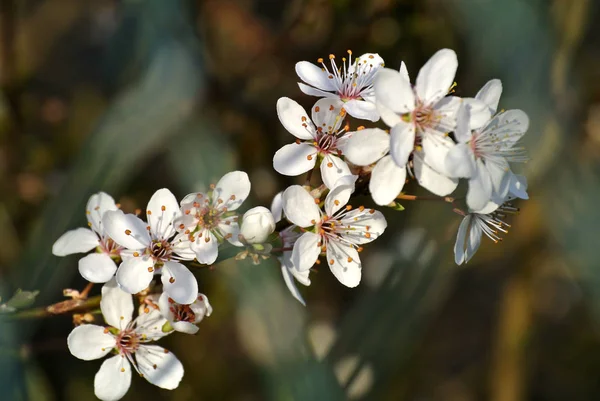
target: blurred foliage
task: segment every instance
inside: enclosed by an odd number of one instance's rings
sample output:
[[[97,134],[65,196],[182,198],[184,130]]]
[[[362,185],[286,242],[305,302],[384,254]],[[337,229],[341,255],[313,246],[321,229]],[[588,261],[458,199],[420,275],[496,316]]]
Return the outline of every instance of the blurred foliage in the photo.
[[[459,53],[458,96],[471,96],[491,77],[504,82],[503,108],[523,108],[533,123],[524,140],[532,159],[523,170],[530,181],[530,196],[503,245],[484,245],[468,267],[454,267],[451,249],[459,220],[445,204],[404,203],[405,212],[385,211],[390,223],[385,236],[365,251],[363,284],[355,291],[344,288],[326,271],[315,271],[311,286],[303,290],[309,305],[304,309],[288,294],[275,262],[256,266],[234,262],[196,271],[202,290],[216,309],[196,336],[172,335],[162,342],[182,359],[187,372],[178,391],[162,391],[135,377],[125,400],[152,399],[303,400],[592,400],[600,395],[597,377],[600,367],[600,273],[597,261],[600,182],[600,36],[596,30],[599,6],[590,0],[372,0],[294,0],[277,2],[268,0],[0,0],[0,296],[7,300],[18,288],[40,291],[36,306],[60,301],[63,288],[82,288],[85,284],[76,272],[76,258],[55,258],[49,248],[62,231],[84,224],[84,205],[91,193],[102,190],[112,193],[127,212],[142,206],[156,189],[167,186],[179,197],[213,183],[225,172],[238,167],[249,173],[253,187],[249,204],[268,204],[275,193],[295,181],[275,174],[270,163],[275,150],[290,140],[275,116],[275,100],[286,95],[309,107],[315,100],[299,92],[293,65],[300,60],[314,60],[328,54],[379,52],[392,69],[405,60],[412,76],[438,48],[451,47]],[[35,321],[0,322],[0,398],[10,400],[93,400],[93,377],[100,363],[75,360],[66,350],[66,337],[72,326],[69,316]]]

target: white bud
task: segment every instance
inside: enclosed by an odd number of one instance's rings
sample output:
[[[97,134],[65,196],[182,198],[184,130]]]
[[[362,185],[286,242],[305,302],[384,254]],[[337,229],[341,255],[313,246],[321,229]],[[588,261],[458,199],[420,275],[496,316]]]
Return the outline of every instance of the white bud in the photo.
[[[247,210],[242,219],[242,224],[240,232],[248,244],[260,244],[265,242],[270,234],[275,230],[275,223],[273,215],[267,208],[260,206]]]

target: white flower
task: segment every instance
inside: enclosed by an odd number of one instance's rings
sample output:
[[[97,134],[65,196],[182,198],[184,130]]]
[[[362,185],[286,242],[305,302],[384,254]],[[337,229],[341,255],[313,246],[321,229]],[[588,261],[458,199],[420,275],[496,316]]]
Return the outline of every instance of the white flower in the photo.
[[[391,128],[390,135],[389,153],[398,167],[402,168],[407,165],[409,158],[413,153],[414,174],[420,185],[437,195],[444,196],[454,191],[458,183],[457,179],[448,177],[445,171],[444,160],[448,151],[455,143],[446,135],[455,128],[457,110],[462,101],[471,105],[473,112],[473,124],[479,124],[489,118],[490,114],[485,102],[475,99],[462,99],[452,96],[447,96],[452,87],[458,64],[456,54],[451,49],[442,49],[432,56],[419,72],[415,86],[411,86],[406,68],[403,64],[400,71],[382,69],[377,75],[374,86],[378,109],[384,122]],[[387,175],[396,173],[391,170]]]
[[[464,217],[459,227],[456,241],[454,249],[456,264],[460,265],[469,261],[473,256],[480,246],[482,234],[484,234],[495,243],[502,242],[501,233],[508,233],[509,225],[503,221],[507,214],[514,214],[519,211],[509,203],[505,203],[500,206],[490,203],[485,208],[478,211],[472,211]]]
[[[321,252],[326,252],[327,262],[334,276],[343,284],[349,287],[354,287],[359,284],[361,277],[361,265],[359,255],[360,245],[372,241],[380,236],[384,231],[387,225],[385,218],[380,212],[362,207],[352,210],[351,206],[344,207],[347,203],[353,190],[352,186],[339,186],[332,190],[327,196],[324,203],[325,212],[322,212],[315,200],[303,187],[295,185],[286,189],[283,195],[283,208],[287,219],[306,231],[294,244],[291,261],[297,270],[302,272],[311,268],[316,262]]]
[[[470,109],[469,105],[463,105],[460,109],[455,134],[458,144],[448,152],[445,162],[447,173],[454,177],[469,178],[469,187],[467,195],[467,203],[470,209],[477,210],[481,209],[491,200],[501,204],[509,191],[511,182],[516,179],[510,170],[509,162],[525,162],[527,158],[523,148],[514,146],[527,130],[529,125],[529,120],[526,114],[520,110],[510,110],[499,113],[481,128],[474,130],[469,129]]]
[[[335,100],[336,106],[344,108],[352,117],[374,121],[379,120],[379,114],[374,102],[373,82],[376,74],[384,65],[383,59],[377,54],[367,53],[352,61],[352,52],[348,50],[348,60],[342,58],[343,64],[340,68],[336,65],[334,54],[329,56],[331,63],[331,72],[321,57],[318,61],[322,68],[306,61],[297,62],[295,69],[299,77],[309,85],[298,83],[301,90],[308,95],[323,97]]]
[[[68,335],[67,344],[72,355],[83,360],[93,360],[102,358],[112,352],[117,355],[112,356],[104,361],[94,379],[95,394],[100,400],[109,401],[121,399],[129,389],[131,380],[131,366],[143,377],[151,383],[165,389],[175,389],[183,377],[184,370],[180,361],[169,351],[159,346],[147,344],[167,334],[162,332],[162,326],[168,321],[155,309],[148,309],[148,313],[142,314],[132,321],[133,307],[132,296],[117,288],[116,281],[112,280],[103,286],[100,307],[105,321],[111,327],[107,328],[93,324],[78,326]]]
[[[112,197],[104,192],[100,192],[91,196],[86,206],[86,216],[90,229],[82,228],[68,231],[64,234],[53,244],[52,253],[57,256],[64,256],[75,253],[83,253],[96,249],[96,253],[90,254],[80,259],[78,265],[79,271],[83,278],[94,283],[105,283],[114,276],[117,266],[113,258],[119,258],[122,248],[111,239],[104,230],[102,215],[107,211],[118,209]]]
[[[195,334],[199,329],[197,325],[205,316],[210,316],[213,310],[207,298],[204,294],[198,294],[195,301],[188,305],[179,304],[172,299],[167,294],[163,292],[158,300],[158,304],[161,314],[167,319],[174,330],[180,332],[190,334]]]
[[[275,222],[274,217],[270,210],[262,206],[258,206],[249,210],[243,215],[240,233],[244,240],[248,244],[261,244],[266,242],[269,236],[275,229]]]
[[[177,201],[173,194],[167,189],[160,189],[154,193],[147,206],[146,212],[148,224],[144,223],[141,219],[132,214],[125,214],[120,211],[109,211],[105,213],[103,219],[105,230],[114,241],[125,248],[123,261],[117,270],[116,279],[122,289],[132,295],[146,289],[152,280],[154,274],[161,274],[161,279],[164,291],[172,298],[179,302],[184,304],[193,302],[198,292],[198,288],[196,279],[186,266],[177,261],[194,259],[194,253],[190,250],[188,237],[184,234],[177,234],[173,225],[174,220],[181,215]]]
[[[190,237],[191,248],[200,264],[212,264],[217,260],[219,244],[225,239],[235,246],[243,246],[238,238],[239,233],[238,216],[234,211],[238,209],[250,193],[251,186],[247,173],[240,171],[236,171],[225,174],[216,185],[211,185],[211,190],[207,193],[193,193],[186,196],[181,202],[181,207],[183,214],[176,222],[177,229]]]
[[[294,279],[305,286],[309,286],[311,282],[309,278],[310,269],[300,271],[293,265],[292,258],[293,251],[286,249],[292,249],[296,241],[302,235],[297,226],[293,225],[280,232],[280,238],[281,238],[284,250],[282,256],[278,258],[281,264],[281,270],[284,281],[289,291],[302,305],[307,306],[295,283]]]
[[[312,121],[301,106],[296,102],[288,98],[284,97],[278,100],[277,105],[278,116],[283,126],[293,135],[298,138],[295,143],[284,146],[275,153],[273,160],[274,169],[281,174],[289,176],[296,176],[312,170],[319,160],[321,175],[324,183],[328,188],[332,189],[339,178],[351,175],[350,169],[341,158],[344,146],[349,136],[342,125],[344,118],[344,113],[334,99],[321,99],[317,101],[312,109]]]

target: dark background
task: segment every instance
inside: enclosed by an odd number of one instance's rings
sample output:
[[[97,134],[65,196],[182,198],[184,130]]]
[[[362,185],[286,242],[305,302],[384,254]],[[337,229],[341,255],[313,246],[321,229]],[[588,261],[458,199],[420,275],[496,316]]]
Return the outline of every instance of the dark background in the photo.
[[[239,168],[249,173],[254,188],[245,206],[268,205],[274,194],[296,181],[275,174],[271,164],[274,151],[293,140],[278,122],[274,106],[278,97],[289,96],[308,108],[317,100],[299,92],[293,64],[334,54],[378,52],[392,69],[406,61],[411,77],[436,50],[447,46],[459,53],[458,96],[473,96],[490,78],[500,78],[505,86],[500,108],[521,108],[529,114],[532,123],[524,141],[532,160],[519,171],[528,176],[530,200],[518,203],[522,213],[508,221],[513,227],[503,243],[496,245],[487,240],[471,263],[463,267],[454,266],[452,248],[460,219],[447,204],[406,202],[404,212],[387,211],[389,230],[365,252],[363,282],[357,290],[344,289],[326,269],[312,273],[313,286],[301,289],[309,305],[305,309],[287,293],[276,262],[255,266],[230,260],[213,269],[195,269],[201,291],[208,295],[215,310],[194,337],[176,333],[161,342],[181,359],[187,372],[176,391],[163,391],[134,376],[126,400],[366,400],[448,401],[600,400],[600,267],[597,261],[600,248],[600,55],[598,2],[587,0],[332,0],[198,0],[0,0],[0,295],[7,300],[16,288],[39,291],[37,307],[60,301],[63,288],[83,288],[75,258],[52,257],[51,245],[65,230],[85,225],[84,207],[89,195],[100,190],[111,192],[128,212],[144,205],[155,190],[166,185],[179,197],[217,180],[225,172]],[[68,353],[65,339],[72,327],[69,315],[45,319],[0,320],[0,400],[93,400],[93,376],[101,363],[79,361]],[[420,193],[414,184],[405,191]]]

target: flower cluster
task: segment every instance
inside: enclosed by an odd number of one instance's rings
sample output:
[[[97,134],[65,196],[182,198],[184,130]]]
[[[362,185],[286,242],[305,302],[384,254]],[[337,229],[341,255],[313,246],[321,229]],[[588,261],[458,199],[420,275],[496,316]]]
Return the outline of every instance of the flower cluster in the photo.
[[[425,198],[402,192],[412,179],[431,194],[425,197],[452,204],[451,210],[463,216],[454,248],[456,264],[468,263],[479,247],[483,233],[496,243],[507,230],[506,216],[517,212],[511,201],[528,198],[526,179],[512,172],[511,164],[528,161],[518,141],[528,129],[528,116],[521,110],[497,111],[503,86],[497,78],[488,82],[473,98],[461,98],[454,95],[457,58],[453,50],[443,49],[431,56],[412,83],[404,62],[398,70],[386,68],[380,55],[368,53],[354,59],[350,50],[339,66],[334,55],[329,56],[330,66],[319,59],[319,66],[302,60],[296,66],[300,89],[305,94],[319,97],[308,113],[299,103],[285,96],[277,100],[276,109],[281,124],[296,140],[275,152],[272,167],[281,174],[292,177],[303,175],[303,185],[292,185],[274,197],[270,210],[260,205],[239,213],[252,188],[247,174],[238,170],[226,174],[206,191],[188,194],[180,202],[167,188],[154,192],[145,210],[145,222],[138,213],[125,214],[109,195],[102,192],[92,195],[85,210],[89,228],[72,229],[58,239],[51,250],[58,256],[87,252],[79,261],[79,273],[91,283],[84,292],[68,291],[73,298],[85,299],[93,283],[103,283],[100,306],[107,327],[90,324],[94,317],[74,318],[77,326],[67,338],[71,353],[84,361],[114,354],[103,363],[95,379],[95,393],[102,400],[117,400],[125,394],[131,381],[131,367],[150,382],[165,389],[175,389],[183,376],[183,366],[171,353],[151,343],[175,331],[195,335],[199,322],[213,311],[206,297],[198,292],[198,282],[189,267],[215,264],[226,257],[250,258],[254,264],[275,256],[279,261],[285,284],[299,302],[306,304],[295,282],[310,286],[309,273],[323,262],[342,285],[352,288],[359,285],[362,274],[361,253],[366,245],[382,236],[388,226],[385,216],[377,207],[403,211],[399,201]],[[451,196],[463,178],[469,186],[464,197]],[[355,197],[370,194],[373,206],[355,204]],[[139,302],[139,315],[133,320],[134,298]]]

